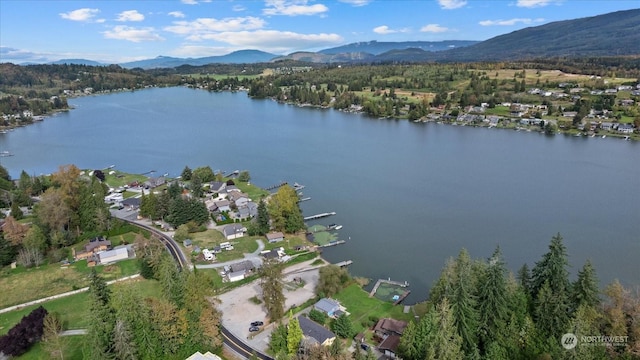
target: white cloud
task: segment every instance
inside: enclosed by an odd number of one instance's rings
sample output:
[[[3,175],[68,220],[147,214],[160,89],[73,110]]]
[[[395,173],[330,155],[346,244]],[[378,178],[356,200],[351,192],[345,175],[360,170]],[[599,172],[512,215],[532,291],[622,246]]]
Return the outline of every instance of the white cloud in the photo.
[[[232,7],[233,12],[234,11],[237,12],[245,11],[246,9],[247,8],[242,5],[237,4]]]
[[[350,4],[357,7],[367,5],[373,1],[374,0],[338,0],[341,2]]]
[[[155,32],[154,28],[149,27],[145,28],[139,28],[131,27],[123,25],[119,25],[114,27],[110,30],[103,32],[105,38],[109,39],[124,40],[139,43],[137,42],[150,41],[160,41],[165,39]]]
[[[559,3],[562,1],[558,0],[518,0],[515,6],[529,8],[543,7],[549,5],[553,3]]]
[[[60,13],[59,15],[64,19],[75,21],[84,22],[91,22],[93,19],[100,11],[99,9],[84,8],[80,9],[74,10],[67,13]]]
[[[409,32],[409,29],[405,28],[401,29],[392,29],[385,25],[383,25],[377,27],[373,29],[373,32],[384,35],[385,34],[400,33],[404,33]]]
[[[210,46],[188,45],[184,45],[170,52],[172,56],[182,57],[190,58],[188,57],[197,58],[201,57],[214,56],[225,55],[238,50],[242,50],[242,48],[221,47],[217,46]]]
[[[226,31],[231,32],[238,31],[255,30],[263,28],[265,24],[265,20],[255,17],[237,17],[233,18],[216,19],[214,18],[200,18],[193,21],[174,21],[173,25],[165,27],[164,30],[180,35],[185,36],[188,40],[196,41],[204,39],[206,35],[213,33]]]
[[[542,22],[545,20],[542,18],[531,19],[529,18],[512,18],[514,19],[500,20],[484,20],[479,22],[480,25],[485,26],[511,26],[515,25],[519,23],[525,24],[529,24]]]
[[[302,34],[288,31],[266,30],[259,30],[255,31],[225,32],[209,34],[203,37],[208,40],[213,40],[226,43],[239,48],[258,48],[262,50],[277,53],[283,53],[320,47],[330,45],[335,45],[343,42],[343,38],[337,34],[328,34],[324,33],[314,34]]]
[[[437,0],[439,4],[442,9],[455,9],[463,7],[467,4],[467,0]]]
[[[186,17],[184,13],[180,11],[171,11],[173,12],[169,12],[168,15],[177,18],[184,18]]]
[[[427,24],[420,29],[421,32],[440,33],[449,31],[450,29],[446,27],[441,26],[438,24]]]
[[[324,4],[318,4],[308,5],[308,0],[266,0],[265,2],[266,8],[262,10],[264,15],[283,15],[290,16],[323,14],[329,10]]]
[[[132,21],[143,21],[145,17],[144,16],[144,15],[140,13],[136,10],[126,10],[128,11],[124,11],[119,14],[116,20],[121,22]]]

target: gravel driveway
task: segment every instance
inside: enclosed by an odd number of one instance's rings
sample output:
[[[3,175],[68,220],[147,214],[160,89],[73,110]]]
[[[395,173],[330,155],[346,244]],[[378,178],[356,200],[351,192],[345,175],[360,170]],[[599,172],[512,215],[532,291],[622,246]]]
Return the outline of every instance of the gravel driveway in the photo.
[[[258,305],[248,300],[255,296],[261,298],[261,289],[259,279],[253,282],[218,296],[221,302],[218,306],[223,316],[222,322],[228,330],[254,348],[265,352],[268,347],[269,336],[276,324],[269,323],[263,304]],[[284,273],[285,288],[284,293],[286,300],[284,309],[288,309],[295,305],[304,303],[315,296],[314,290],[318,281],[319,273],[318,266],[310,266],[315,259],[285,268]],[[249,328],[252,321],[261,321],[265,323],[260,332],[249,333]],[[303,287],[293,286],[294,278],[301,278],[304,283]]]

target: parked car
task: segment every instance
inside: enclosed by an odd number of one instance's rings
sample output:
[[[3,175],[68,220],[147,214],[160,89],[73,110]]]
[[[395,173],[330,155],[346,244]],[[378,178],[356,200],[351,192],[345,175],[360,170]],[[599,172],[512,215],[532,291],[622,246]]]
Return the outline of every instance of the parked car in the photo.
[[[259,327],[255,326],[251,326],[249,329],[249,332],[256,332],[260,330]]]
[[[265,324],[261,321],[255,321],[251,323],[251,326],[254,327],[258,327],[263,325]]]
[[[360,346],[363,350],[368,351],[369,349],[369,345],[368,345],[364,343],[363,342]]]

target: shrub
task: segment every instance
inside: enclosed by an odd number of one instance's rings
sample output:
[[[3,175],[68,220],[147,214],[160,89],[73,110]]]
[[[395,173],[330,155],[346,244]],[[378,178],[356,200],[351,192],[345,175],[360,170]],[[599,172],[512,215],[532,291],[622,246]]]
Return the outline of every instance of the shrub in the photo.
[[[316,309],[312,309],[309,313],[309,318],[314,321],[320,324],[324,324],[328,318],[327,314],[323,312]]]
[[[1,352],[5,355],[13,356],[17,357],[27,352],[32,345],[42,337],[44,329],[44,319],[47,314],[47,310],[40,306],[27,315],[23,317],[21,321],[12,328],[10,329],[8,333],[0,338],[0,346]]]

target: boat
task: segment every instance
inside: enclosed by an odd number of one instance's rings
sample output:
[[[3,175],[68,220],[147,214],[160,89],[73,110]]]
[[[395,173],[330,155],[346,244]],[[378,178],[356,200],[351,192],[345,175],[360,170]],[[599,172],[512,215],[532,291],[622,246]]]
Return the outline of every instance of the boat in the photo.
[[[13,154],[8,151],[0,151],[0,157],[6,157],[13,156]]]
[[[298,184],[296,181],[293,186],[296,191],[299,190],[301,190],[305,188],[305,186],[301,184]]]
[[[341,225],[339,225],[335,227],[335,230],[339,230],[344,226]]]
[[[602,135],[602,138],[606,138],[606,135]]]

